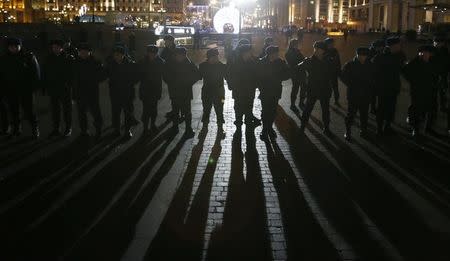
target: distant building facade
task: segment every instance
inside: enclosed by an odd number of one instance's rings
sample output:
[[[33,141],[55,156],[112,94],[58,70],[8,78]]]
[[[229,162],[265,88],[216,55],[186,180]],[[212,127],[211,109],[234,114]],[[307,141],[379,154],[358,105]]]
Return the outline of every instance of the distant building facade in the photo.
[[[373,30],[380,31],[388,30],[392,32],[410,30],[418,30],[420,25],[428,23],[438,24],[439,23],[450,23],[450,6],[447,0],[437,1],[439,0],[354,0],[350,0],[349,13],[349,20],[348,25],[358,31],[364,32]]]
[[[31,0],[0,0],[0,22],[9,22],[13,23],[16,22],[23,23],[27,23],[32,22],[33,11],[32,7]]]

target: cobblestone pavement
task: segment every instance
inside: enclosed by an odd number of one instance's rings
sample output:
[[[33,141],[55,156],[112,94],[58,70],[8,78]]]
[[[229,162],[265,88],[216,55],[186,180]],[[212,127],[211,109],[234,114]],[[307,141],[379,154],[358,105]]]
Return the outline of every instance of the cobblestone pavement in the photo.
[[[450,260],[448,246],[450,242],[450,141],[443,136],[428,136],[416,142],[409,139],[404,119],[407,103],[407,88],[403,88],[399,102],[395,136],[377,139],[374,134],[374,118],[369,119],[371,134],[366,140],[355,136],[351,144],[344,140],[345,99],[341,99],[342,107],[331,106],[332,134],[329,138],[321,133],[320,110],[317,106],[304,136],[299,135],[299,116],[289,110],[290,81],[285,81],[275,124],[277,138],[266,142],[259,139],[261,127],[251,128],[243,127],[242,136],[235,131],[232,94],[227,90],[225,102],[225,137],[218,135],[214,112],[207,128],[201,122],[200,82],[195,85],[193,102],[193,125],[196,135],[193,139],[182,138],[183,127],[178,135],[168,133],[169,125],[163,116],[170,106],[165,92],[159,106],[159,133],[152,137],[141,137],[142,126],[138,126],[131,140],[111,138],[109,128],[100,141],[78,138],[77,129],[70,139],[47,139],[49,115],[46,108],[47,98],[39,97],[43,138],[35,142],[25,136],[16,140],[1,139],[0,184],[0,260],[288,260]],[[102,106],[106,122],[110,122],[106,88],[102,87]],[[254,113],[260,115],[260,102],[256,98]],[[444,124],[441,118],[436,129],[442,134]],[[136,100],[136,114],[141,115],[141,104]],[[343,49],[343,57],[350,57],[353,52]],[[201,54],[195,53],[191,55],[197,63]]]

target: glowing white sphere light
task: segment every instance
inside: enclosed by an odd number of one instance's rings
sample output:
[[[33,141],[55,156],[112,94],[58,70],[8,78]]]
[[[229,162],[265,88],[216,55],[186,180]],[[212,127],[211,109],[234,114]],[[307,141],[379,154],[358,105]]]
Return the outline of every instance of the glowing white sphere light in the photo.
[[[238,34],[239,32],[239,18],[240,14],[239,10],[233,7],[224,7],[219,10],[215,15],[213,21],[215,30],[219,33],[231,33]],[[224,30],[224,28],[230,28],[230,31]]]

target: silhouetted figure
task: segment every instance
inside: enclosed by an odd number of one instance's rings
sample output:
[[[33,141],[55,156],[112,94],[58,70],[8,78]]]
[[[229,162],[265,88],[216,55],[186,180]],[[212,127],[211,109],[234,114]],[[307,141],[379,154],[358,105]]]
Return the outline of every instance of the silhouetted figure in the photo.
[[[290,78],[290,71],[285,61],[279,58],[279,50],[278,46],[268,46],[266,52],[266,56],[260,59],[258,66],[258,70],[260,94],[259,98],[261,99],[262,109],[262,120],[263,128],[260,135],[261,139],[266,140],[268,137],[275,138],[276,134],[273,128],[273,124],[276,116],[276,112],[278,105],[278,101],[281,97],[282,91],[282,81],[286,80]]]
[[[380,137],[383,133],[389,134],[392,133],[391,123],[394,119],[397,100],[401,85],[400,78],[401,71],[405,61],[405,57],[401,51],[400,39],[392,37],[386,40],[386,46],[383,52],[374,57],[373,61],[375,66],[375,81],[378,104],[377,109],[377,133]]]
[[[356,49],[356,57],[351,61],[345,64],[342,71],[341,78],[344,83],[348,88],[347,90],[348,112],[345,121],[346,129],[345,138],[350,141],[351,137],[351,129],[356,113],[359,112],[360,118],[360,137],[367,137],[368,113],[374,87],[373,83],[374,81],[374,66],[368,58],[370,52],[368,48],[361,47]]]
[[[143,123],[144,134],[149,133],[147,132],[155,133],[157,129],[156,125],[157,109],[158,101],[161,97],[162,89],[162,76],[164,68],[164,61],[158,54],[158,47],[154,45],[149,45],[147,48],[147,52],[143,59],[138,63],[140,84],[139,95],[143,105],[142,121]],[[150,129],[148,128],[150,122]]]
[[[160,57],[167,63],[171,63],[174,58],[175,50],[176,46],[174,37],[171,35],[165,35],[163,39],[164,39],[164,47],[160,53]],[[174,87],[168,84],[168,91],[169,97],[171,101],[171,111],[169,111],[166,115],[167,118],[173,118],[173,117],[177,118],[180,116],[175,113],[174,109],[173,88]]]
[[[96,130],[95,136],[97,139],[101,136],[103,123],[103,119],[101,113],[99,101],[99,83],[106,79],[105,72],[101,63],[93,57],[91,48],[86,42],[79,45],[79,54],[74,62],[73,97],[77,104],[79,122],[82,136],[89,136],[88,129],[87,114],[89,111],[94,120],[94,126]]]
[[[298,112],[298,109],[295,104],[299,93],[300,88],[300,94],[299,107],[304,109],[304,102],[306,98],[306,86],[305,79],[306,75],[305,75],[304,71],[298,71],[298,64],[304,60],[305,58],[301,52],[298,47],[299,43],[297,39],[290,40],[288,49],[285,55],[286,61],[290,70],[290,77],[292,80],[292,87],[290,101],[290,109],[294,111],[294,112]]]
[[[193,137],[194,133],[191,124],[192,119],[191,108],[191,101],[193,97],[192,87],[194,83],[201,79],[200,73],[197,67],[186,57],[187,51],[184,47],[176,47],[174,51],[174,58],[169,60],[166,64],[166,69],[164,72],[164,80],[172,89],[172,94],[173,108],[175,115],[179,115],[180,111],[185,118],[186,127],[185,130],[185,137]],[[172,130],[174,133],[178,132],[178,118],[173,116],[173,123]]]
[[[225,97],[224,82],[226,73],[226,69],[225,64],[219,61],[219,53],[218,49],[209,49],[207,52],[207,59],[199,65],[199,68],[203,81],[202,91],[201,94],[203,106],[203,114],[202,118],[203,126],[208,126],[211,110],[213,106],[216,114],[219,131],[223,132],[223,124],[225,123],[223,115],[223,108]]]
[[[327,47],[325,55],[325,57],[332,65],[332,87],[335,103],[335,105],[339,106],[340,105],[339,100],[340,96],[338,86],[338,77],[340,76],[341,70],[341,65],[340,56],[338,51],[334,46],[334,39],[330,38],[327,38],[323,41],[326,43]]]
[[[321,101],[320,102],[322,113],[322,120],[324,128],[324,133],[328,135],[330,132],[329,127],[330,119],[329,102],[331,97],[332,87],[332,83],[335,69],[328,59],[326,59],[325,54],[327,47],[326,43],[320,41],[314,42],[314,54],[299,64],[299,70],[307,72],[307,99],[304,111],[301,118],[301,132],[304,132],[306,125],[308,122],[311,113],[317,100]]]
[[[245,123],[248,125],[258,124],[259,122],[255,120],[252,112],[253,108],[253,103],[257,86],[257,66],[251,52],[253,48],[248,44],[243,44],[237,49],[238,55],[237,60],[229,67],[229,88],[232,92],[234,101],[235,119],[235,124],[239,130],[240,129],[244,114],[245,116]]]
[[[344,41],[347,42],[348,35],[349,33],[348,29],[344,29],[343,31]]]
[[[21,40],[16,38],[7,38],[7,53],[0,58],[1,66],[1,71],[3,76],[2,89],[4,88],[4,92],[12,119],[12,136],[18,136],[22,133],[20,121],[21,121],[20,112],[22,110],[26,119],[30,122],[33,137],[38,139],[39,135],[38,120],[35,112],[34,103],[34,91],[39,87],[40,75],[40,66],[34,54],[23,50]]]
[[[107,65],[106,70],[109,81],[110,96],[112,109],[112,124],[115,136],[120,136],[120,129],[121,125],[120,122],[122,111],[124,114],[125,121],[124,125],[125,129],[125,134],[128,138],[132,138],[132,126],[136,125],[137,121],[134,117],[134,108],[133,101],[135,97],[135,93],[134,86],[138,80],[135,63],[125,55],[125,49],[120,46],[116,46],[113,50],[113,55],[111,60]]]
[[[66,55],[63,50],[64,42],[58,39],[50,42],[50,52],[43,67],[42,74],[43,85],[44,93],[48,94],[50,98],[50,106],[52,114],[53,130],[50,134],[50,137],[58,136],[61,135],[60,129],[61,113],[62,111],[65,125],[65,130],[63,134],[66,137],[71,136],[72,130],[72,90],[71,86],[72,72],[72,68],[75,57]]]
[[[411,135],[414,137],[420,136],[420,124],[426,119],[426,130],[431,130],[431,119],[436,99],[435,93],[437,92],[439,77],[439,72],[437,71],[435,65],[430,61],[435,50],[433,46],[427,45],[418,47],[418,55],[407,64],[403,69],[403,73],[410,85],[410,89],[412,113],[410,120],[410,123],[413,128]]]

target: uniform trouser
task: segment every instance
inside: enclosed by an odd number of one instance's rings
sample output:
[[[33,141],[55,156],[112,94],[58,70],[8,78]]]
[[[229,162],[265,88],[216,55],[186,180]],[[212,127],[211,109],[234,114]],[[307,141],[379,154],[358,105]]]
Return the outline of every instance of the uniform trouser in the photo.
[[[209,122],[209,118],[213,105],[216,114],[217,120],[217,124],[223,124],[224,122],[223,109],[223,97],[215,97],[213,98],[204,98],[202,99],[203,107],[203,111],[202,122],[206,123]]]
[[[178,115],[181,112],[184,116],[185,121],[186,125],[186,130],[192,128],[191,123],[192,119],[191,108],[191,100],[189,99],[182,98],[180,99],[174,99],[173,102],[174,107],[173,108],[174,112]],[[178,125],[178,118],[174,117],[173,121],[173,125],[176,126]]]
[[[82,132],[86,132],[87,130],[87,114],[89,111],[94,120],[94,125],[97,130],[101,129],[101,128],[103,124],[103,120],[100,109],[99,101],[98,97],[90,100],[83,99],[79,99],[77,102],[78,113],[80,128]]]
[[[7,131],[10,124],[8,114],[7,106],[6,102],[6,98],[0,96],[0,131],[5,132]]]
[[[348,111],[345,120],[347,131],[350,131],[351,127],[352,123],[353,124],[356,113],[359,111],[360,119],[360,126],[362,131],[366,131],[367,130],[368,120],[369,102],[367,101],[349,100],[348,103]]]
[[[121,114],[123,110],[125,121],[125,129],[128,130],[131,128],[134,117],[134,110],[133,99],[129,97],[123,97],[111,96],[112,116],[111,114],[112,120],[112,125],[114,129],[119,130],[120,128],[120,124]]]
[[[253,118],[253,112],[252,114],[253,106],[253,102],[254,98],[252,97],[239,97],[241,98],[236,98],[234,101],[234,107],[235,113],[236,123],[240,124],[242,121],[243,116],[245,115],[245,120],[246,122],[250,122]]]
[[[423,121],[427,122],[426,123],[426,127],[428,130],[431,126],[432,120],[432,115],[433,113],[429,110],[419,109],[415,106],[411,107],[413,108],[411,113],[413,117],[411,117],[411,127],[412,125],[415,130],[419,129]]]
[[[12,121],[13,131],[19,131],[20,127],[20,109],[22,108],[25,119],[29,121],[32,128],[36,128],[38,123],[37,117],[35,113],[34,104],[34,94],[30,92],[25,94],[19,94],[21,95],[15,94],[9,95],[7,98],[7,102],[11,113]]]
[[[263,126],[263,130],[267,130],[271,129],[274,122],[276,116],[276,112],[278,104],[278,98],[274,97],[266,97],[263,99],[261,99],[262,111],[262,116],[261,114]]]
[[[450,108],[447,108],[447,127],[449,131],[450,129]]]
[[[151,97],[149,98],[142,98],[143,110],[142,117],[142,121],[144,124],[144,128],[147,128],[150,121],[154,124],[157,116],[157,111],[158,99],[156,98]]]
[[[304,83],[301,80],[297,79],[292,79],[291,101],[291,105],[295,105],[295,102],[297,98],[300,89],[300,103],[303,103],[306,97],[306,87]]]
[[[60,125],[61,115],[61,110],[62,108],[63,116],[64,120],[66,129],[68,129],[72,127],[72,104],[71,97],[70,93],[63,93],[65,94],[55,95],[51,95],[50,98],[50,102],[52,115],[53,127],[55,130],[59,129]]]
[[[432,94],[432,108],[431,112],[428,116],[427,125],[430,126],[433,124],[437,116],[438,112],[439,104],[438,106],[438,98],[440,90],[438,88],[434,88]],[[441,106],[443,105],[441,104],[439,105]]]
[[[303,125],[304,125],[309,121],[310,115],[314,107],[317,100],[321,101],[320,102],[322,114],[322,118],[323,124],[325,128],[328,128],[330,121],[329,101],[329,97],[307,97],[307,99],[304,111],[302,115],[302,119],[301,120]]]
[[[441,77],[444,79],[440,80],[438,87],[439,85],[439,99],[441,111],[447,108],[447,104],[448,102],[447,98],[448,84],[446,77]]]
[[[389,127],[394,118],[397,100],[397,96],[396,94],[392,94],[390,95],[380,95],[376,98],[378,98],[378,109],[376,118],[377,120],[377,126],[380,131],[384,128]]]
[[[334,99],[336,101],[338,101],[340,97],[338,86],[338,76],[333,76],[331,81],[333,93]]]

